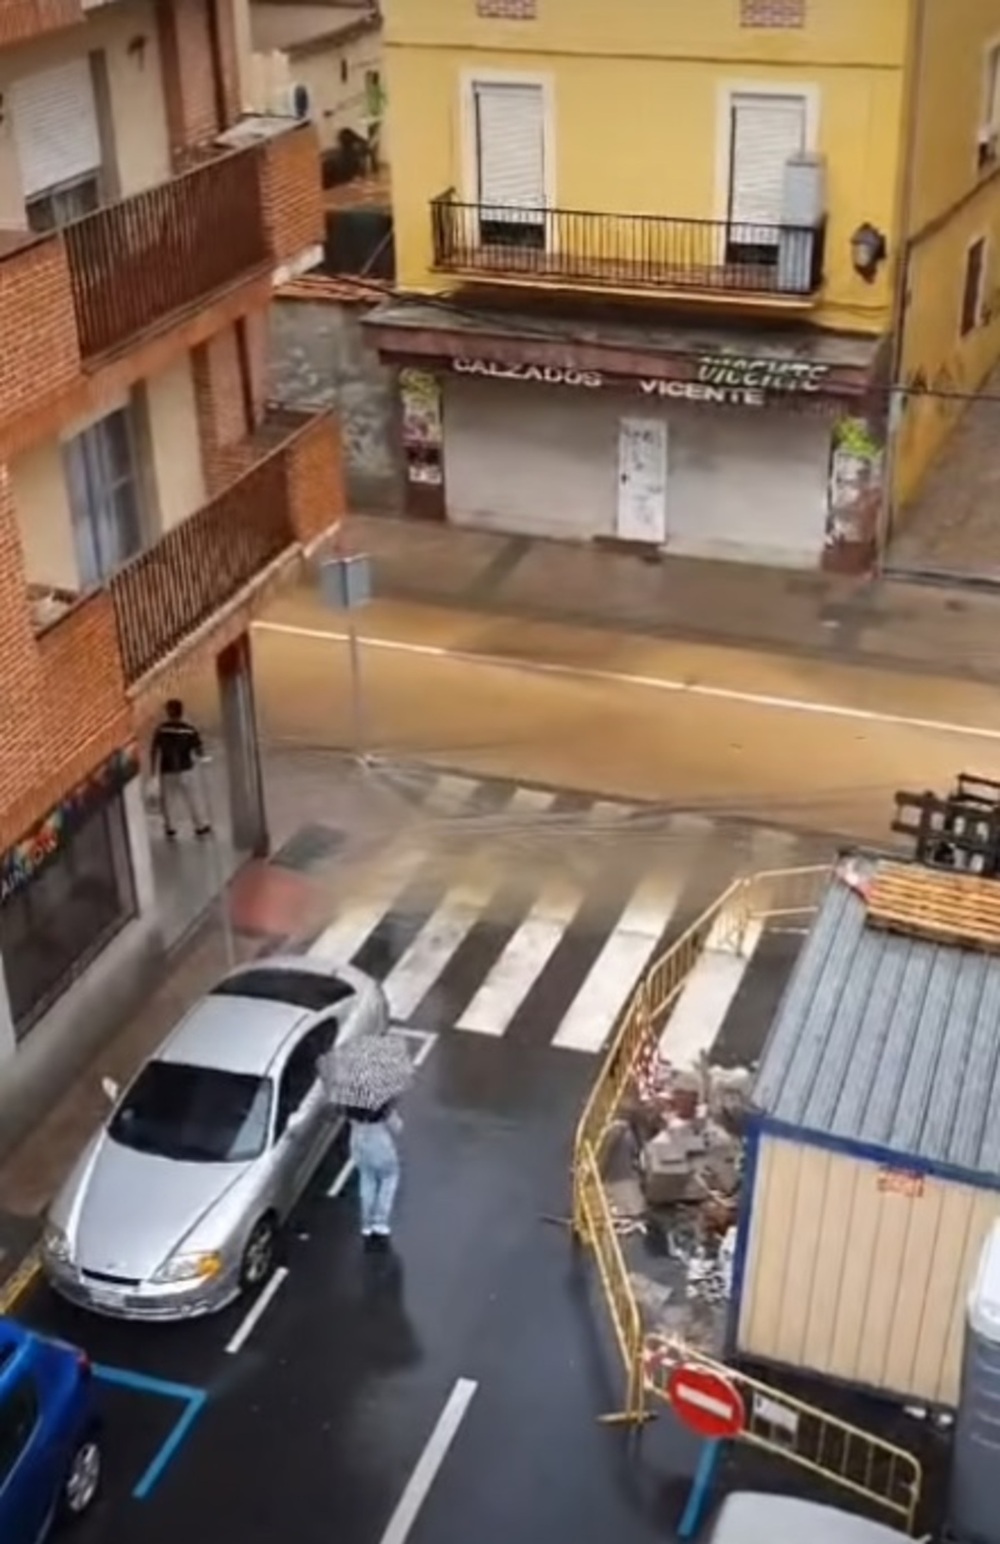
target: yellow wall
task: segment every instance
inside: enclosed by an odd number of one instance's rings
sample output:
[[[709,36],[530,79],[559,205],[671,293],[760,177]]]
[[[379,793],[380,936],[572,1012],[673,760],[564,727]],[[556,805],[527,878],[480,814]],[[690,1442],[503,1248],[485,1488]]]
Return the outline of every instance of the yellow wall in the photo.
[[[152,0],[132,0],[125,4],[108,5],[92,13],[84,26],[51,35],[22,47],[0,52],[0,95],[18,79],[96,52],[104,53],[112,119],[112,169],[119,196],[126,196],[163,181],[170,175],[169,145],[154,13]],[[21,229],[27,226],[12,116],[8,111],[0,121],[0,228]],[[128,52],[130,43],[141,35],[147,44],[141,54]]]
[[[721,217],[720,138],[725,132],[720,112],[720,87],[806,88],[817,94],[817,148],[828,157],[827,293],[814,318],[822,324],[877,331],[886,325],[890,295],[888,267],[874,286],[863,283],[850,266],[849,234],[865,219],[890,232],[895,224],[907,0],[811,0],[809,29],[779,33],[739,29],[737,0],[701,0],[689,6],[650,6],[647,1],[541,0],[536,23],[480,22],[467,0],[387,0],[386,66],[400,278],[404,286],[426,290],[446,285],[431,273],[430,199],[452,186],[475,200],[464,174],[462,80],[484,70],[529,73],[550,83],[555,165],[551,198],[557,208],[709,219]]]
[[[1000,170],[986,176],[977,167],[977,133],[984,116],[985,53],[988,46],[1000,42],[1000,0],[928,0],[920,67],[914,78],[920,109],[915,140],[909,227],[911,242],[908,278],[909,299],[904,327],[900,377],[905,386],[922,383],[943,393],[975,391],[1000,357]],[[904,506],[917,494],[924,474],[938,453],[965,407],[960,397],[908,395],[900,420],[894,484],[896,506]],[[967,250],[981,235],[988,238],[983,314],[975,330],[963,339],[959,331]]]

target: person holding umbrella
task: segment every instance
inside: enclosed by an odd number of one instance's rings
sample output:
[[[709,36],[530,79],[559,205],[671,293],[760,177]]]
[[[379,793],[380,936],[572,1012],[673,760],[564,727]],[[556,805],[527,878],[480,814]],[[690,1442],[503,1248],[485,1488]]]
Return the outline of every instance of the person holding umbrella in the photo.
[[[361,1234],[367,1249],[388,1249],[393,1213],[401,1175],[401,1163],[396,1139],[402,1126],[396,1103],[412,1081],[413,1067],[404,1044],[397,1036],[363,1036],[340,1048],[335,1047],[323,1063],[323,1077],[329,1099],[344,1112],[350,1126],[350,1155],[358,1172]]]

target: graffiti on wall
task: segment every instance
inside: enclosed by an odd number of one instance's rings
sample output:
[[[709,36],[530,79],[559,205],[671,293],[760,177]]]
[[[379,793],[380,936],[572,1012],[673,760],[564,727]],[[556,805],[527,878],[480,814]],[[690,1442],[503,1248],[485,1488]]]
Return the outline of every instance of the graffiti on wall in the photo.
[[[845,416],[838,420],[832,435],[825,545],[828,549],[848,547],[868,553],[873,552],[877,539],[883,491],[885,453],[882,429],[868,416]]]
[[[399,376],[399,383],[402,412],[402,437],[408,480],[413,483],[440,487],[443,480],[442,457],[443,420],[440,383],[433,374],[415,369],[402,369]]]
[[[87,779],[72,790],[19,842],[0,856],[0,903],[5,902],[31,881],[100,807],[108,802],[139,772],[138,746],[130,745],[117,751]]]

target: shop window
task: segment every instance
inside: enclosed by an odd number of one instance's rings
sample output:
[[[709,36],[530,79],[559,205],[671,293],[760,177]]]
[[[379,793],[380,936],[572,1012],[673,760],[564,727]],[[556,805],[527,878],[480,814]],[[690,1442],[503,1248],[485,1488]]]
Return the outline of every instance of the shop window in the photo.
[[[962,299],[960,328],[961,336],[965,337],[973,331],[979,322],[982,306],[982,294],[985,265],[986,242],[983,237],[970,246],[967,253]]]
[[[16,1037],[21,1038],[137,911],[123,802],[119,797],[94,813],[39,873],[0,908],[0,949]]]

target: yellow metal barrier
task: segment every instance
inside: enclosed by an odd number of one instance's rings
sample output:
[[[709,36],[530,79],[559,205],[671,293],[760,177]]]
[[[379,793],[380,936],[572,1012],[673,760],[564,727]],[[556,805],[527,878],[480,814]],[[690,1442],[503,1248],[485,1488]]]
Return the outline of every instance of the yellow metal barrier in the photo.
[[[573,1158],[573,1230],[579,1241],[593,1249],[614,1332],[626,1369],[626,1399],[620,1419],[637,1423],[646,1417],[647,1359],[651,1347],[666,1345],[661,1337],[643,1335],[642,1318],[615,1229],[613,1214],[604,1188],[601,1167],[608,1135],[620,1115],[626,1093],[635,1086],[637,1073],[661,1043],[684,986],[707,947],[742,952],[751,926],[770,920],[804,920],[816,910],[831,871],[826,865],[764,872],[736,881],[650,966],[624,1009],[577,1127]],[[739,1387],[747,1404],[748,1422],[742,1439],[790,1460],[894,1513],[912,1533],[922,1485],[922,1468],[911,1454],[731,1369],[699,1359],[701,1365],[714,1368]]]
[[[793,1462],[893,1515],[911,1534],[914,1530],[923,1481],[922,1467],[915,1457],[897,1446],[732,1368],[690,1351],[665,1336],[648,1335],[642,1348],[647,1389],[669,1403],[666,1381],[672,1369],[683,1364],[715,1373],[741,1394],[747,1423],[737,1439]]]
[[[580,1155],[579,1191],[580,1195],[579,1239],[593,1249],[603,1290],[626,1373],[626,1395],[624,1407],[617,1418],[632,1424],[640,1422],[644,1417],[646,1388],[643,1373],[643,1328],[639,1309],[614,1225],[614,1221],[602,1181],[598,1156],[587,1146]]]

